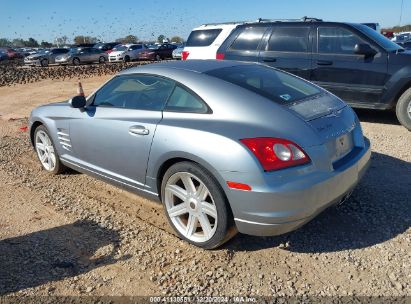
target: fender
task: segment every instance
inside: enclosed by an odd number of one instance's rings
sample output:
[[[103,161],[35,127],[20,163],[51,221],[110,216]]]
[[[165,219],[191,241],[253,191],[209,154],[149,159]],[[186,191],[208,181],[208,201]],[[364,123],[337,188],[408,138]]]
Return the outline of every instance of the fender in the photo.
[[[196,155],[182,151],[171,151],[162,155],[157,159],[155,163],[149,161],[147,169],[146,180],[146,185],[151,188],[153,192],[157,192],[160,196],[161,189],[161,185],[159,185],[158,176],[163,165],[168,161],[174,159],[185,159],[189,161],[193,161],[203,167],[208,171],[215,177],[225,193],[226,191],[226,181],[222,177],[218,171],[209,163],[202,158]]]
[[[384,92],[381,98],[381,103],[387,104],[387,110],[395,107],[398,97],[399,99],[399,94],[411,86],[411,64],[403,67],[397,71],[390,77],[385,86]]]

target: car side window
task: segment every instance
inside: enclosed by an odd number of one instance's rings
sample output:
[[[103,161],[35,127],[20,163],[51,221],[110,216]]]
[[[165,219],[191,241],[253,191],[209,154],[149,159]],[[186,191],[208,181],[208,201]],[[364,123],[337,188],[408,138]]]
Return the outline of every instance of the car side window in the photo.
[[[174,90],[169,99],[165,107],[165,111],[177,112],[192,113],[208,113],[208,107],[199,97],[180,86],[178,84]]]
[[[246,50],[250,51],[257,50],[259,44],[264,34],[267,29],[267,27],[247,27],[243,29],[243,30],[238,36],[235,40],[230,47],[231,50]]]
[[[131,50],[137,50],[142,48],[141,45],[133,45],[135,46],[131,46],[130,49]]]
[[[318,27],[318,52],[321,53],[344,54],[354,54],[354,48],[356,44],[368,43],[358,36],[358,35],[347,29],[338,27]]]
[[[174,81],[155,76],[147,75],[126,75],[115,77],[100,89],[96,94],[94,98],[93,105],[97,107],[101,106],[110,107],[146,110],[159,111],[163,110],[165,104],[175,85]]]
[[[309,46],[309,37],[310,27],[284,27],[278,26],[273,28],[273,31],[267,45],[266,51],[291,52],[308,52]]]

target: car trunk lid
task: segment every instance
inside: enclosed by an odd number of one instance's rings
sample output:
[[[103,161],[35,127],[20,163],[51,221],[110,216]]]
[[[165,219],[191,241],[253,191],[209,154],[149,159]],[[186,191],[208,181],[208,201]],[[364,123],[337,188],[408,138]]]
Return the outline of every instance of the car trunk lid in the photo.
[[[315,130],[321,141],[326,147],[331,161],[333,163],[341,159],[350,153],[353,149],[355,145],[354,141],[353,132],[356,125],[356,119],[352,110],[343,102],[338,98],[331,94],[327,93],[323,93],[298,102],[287,107],[301,117]]]

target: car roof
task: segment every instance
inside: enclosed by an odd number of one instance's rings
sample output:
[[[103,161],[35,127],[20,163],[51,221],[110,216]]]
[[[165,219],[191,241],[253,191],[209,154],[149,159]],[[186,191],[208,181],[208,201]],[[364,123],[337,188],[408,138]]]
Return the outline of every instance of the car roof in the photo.
[[[119,74],[147,73],[155,73],[159,69],[172,71],[173,70],[182,70],[200,73],[204,73],[211,70],[228,67],[243,65],[251,65],[256,63],[245,62],[218,60],[213,60],[194,60],[176,61],[172,61],[161,63],[157,63],[134,67],[123,71]]]

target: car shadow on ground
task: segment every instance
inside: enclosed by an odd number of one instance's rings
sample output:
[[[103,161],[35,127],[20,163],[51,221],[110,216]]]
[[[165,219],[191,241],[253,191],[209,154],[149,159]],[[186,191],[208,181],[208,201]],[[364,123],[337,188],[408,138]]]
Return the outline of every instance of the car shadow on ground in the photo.
[[[383,110],[361,109],[354,109],[358,117],[361,122],[378,123],[385,124],[400,125],[400,124],[397,118],[394,110],[387,110],[383,111]]]
[[[0,240],[0,296],[28,288],[35,287],[49,282],[56,281],[88,272],[95,268],[114,263],[118,261],[115,256],[120,240],[118,232],[106,228],[102,228],[92,221],[78,221],[70,224],[40,231],[17,237]],[[120,259],[127,259],[127,256]]]
[[[411,188],[411,163],[379,153],[372,153],[372,161],[369,169],[349,200],[342,205],[335,208],[329,208],[309,223],[297,230],[286,235],[271,237],[256,237],[240,234],[225,246],[228,250],[237,251],[251,251],[275,247],[281,244],[289,244],[288,251],[303,253],[319,253],[334,252],[351,249],[360,249],[379,244],[389,240],[406,231],[411,225],[411,202],[409,192]]]

